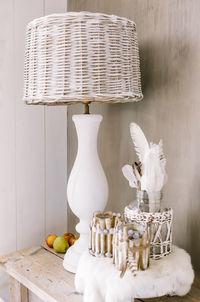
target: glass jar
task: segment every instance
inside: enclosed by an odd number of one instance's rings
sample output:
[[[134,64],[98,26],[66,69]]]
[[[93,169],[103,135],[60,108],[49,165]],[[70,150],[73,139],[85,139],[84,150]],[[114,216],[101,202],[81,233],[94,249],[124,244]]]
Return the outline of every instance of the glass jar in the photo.
[[[161,191],[147,193],[147,191],[143,191],[137,190],[136,196],[137,198],[137,205],[139,209],[143,212],[151,212],[149,213],[159,212],[161,211],[161,207],[162,193]]]

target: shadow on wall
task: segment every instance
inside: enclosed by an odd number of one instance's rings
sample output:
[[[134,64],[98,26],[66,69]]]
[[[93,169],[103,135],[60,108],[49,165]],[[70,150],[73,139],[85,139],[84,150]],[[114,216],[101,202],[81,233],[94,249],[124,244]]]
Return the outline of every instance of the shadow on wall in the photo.
[[[200,227],[200,215],[199,217],[200,211],[200,177],[199,168],[198,170],[198,174],[195,175],[193,180],[193,184],[191,188],[190,196],[191,200],[189,200],[190,204],[191,213],[188,218],[187,224],[187,228],[188,232],[187,235],[189,239],[188,246],[189,246],[188,251],[192,256],[193,264],[197,271],[200,272],[200,237],[199,233]],[[194,208],[192,197],[194,196],[192,195],[199,196],[199,201],[197,205],[198,207],[197,209],[196,204]]]
[[[142,85],[142,89],[144,96],[146,102],[147,96],[152,94],[152,90],[158,93],[160,89],[164,87],[167,90],[171,90],[175,86],[179,85],[184,75],[184,71],[188,70],[189,65],[188,56],[191,56],[192,46],[190,42],[185,39],[185,37],[181,37],[178,39],[174,39],[170,40],[167,36],[163,37],[163,41],[157,40],[147,40],[140,45],[140,59],[141,65]]]

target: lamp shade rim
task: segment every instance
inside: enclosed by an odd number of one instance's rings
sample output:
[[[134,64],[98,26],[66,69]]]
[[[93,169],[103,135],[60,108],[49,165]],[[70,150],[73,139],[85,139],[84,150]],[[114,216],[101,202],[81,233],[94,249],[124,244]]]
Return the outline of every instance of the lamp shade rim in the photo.
[[[96,103],[120,103],[135,102],[139,101],[143,99],[143,94],[136,94],[132,96],[123,96],[125,97],[119,96],[97,96],[93,97],[81,98],[80,96],[60,97],[52,97],[32,98],[28,97],[23,99],[24,102],[28,105],[52,105],[50,106],[57,105],[69,105],[78,104],[82,103],[83,104],[87,102]]]
[[[94,17],[95,19],[102,18],[100,17],[108,18],[108,20],[113,20],[113,22],[117,22],[117,20],[123,21],[126,22],[130,22],[136,29],[136,23],[132,20],[129,19],[125,17],[120,17],[116,15],[113,14],[111,15],[103,13],[95,13],[86,11],[82,11],[80,12],[75,12],[57,13],[48,15],[38,18],[34,19],[28,23],[27,28],[31,27],[32,28],[37,26],[38,24],[43,23],[45,24],[45,20],[49,20],[50,18],[54,19],[55,18],[66,18],[67,16],[72,17],[78,17],[83,16]]]

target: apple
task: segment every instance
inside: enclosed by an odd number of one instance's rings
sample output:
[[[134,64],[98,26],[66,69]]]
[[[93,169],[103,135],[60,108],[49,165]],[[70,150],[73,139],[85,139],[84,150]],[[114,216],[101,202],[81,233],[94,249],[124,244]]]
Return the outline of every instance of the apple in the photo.
[[[55,240],[57,237],[56,235],[52,234],[51,234],[47,236],[46,240],[46,244],[51,248],[53,248],[53,244]]]
[[[76,241],[80,238],[76,237],[73,237],[69,238],[68,242],[69,240],[69,244],[70,246],[74,245],[75,241]]]
[[[70,238],[75,238],[75,236],[71,233],[65,233],[63,236],[69,241]]]
[[[55,251],[61,253],[65,253],[68,248],[69,248],[69,244],[67,239],[63,236],[58,236],[55,240],[53,244],[53,247]]]

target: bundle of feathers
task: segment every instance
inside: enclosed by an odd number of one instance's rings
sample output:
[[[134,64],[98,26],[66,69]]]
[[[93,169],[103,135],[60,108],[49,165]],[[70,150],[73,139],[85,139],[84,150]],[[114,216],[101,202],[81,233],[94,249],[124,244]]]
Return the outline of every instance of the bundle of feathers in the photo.
[[[131,166],[132,165],[127,165],[123,166],[122,171],[125,177],[129,182],[130,187],[137,188],[138,190],[142,190],[147,191],[148,195],[149,195],[153,192],[161,191],[163,187],[167,180],[167,177],[165,169],[166,165],[166,160],[163,151],[163,147],[162,140],[157,144],[151,143],[149,144],[143,132],[139,126],[135,123],[130,123],[130,132],[131,136],[135,149],[137,155],[139,159],[139,163],[135,163]]]

